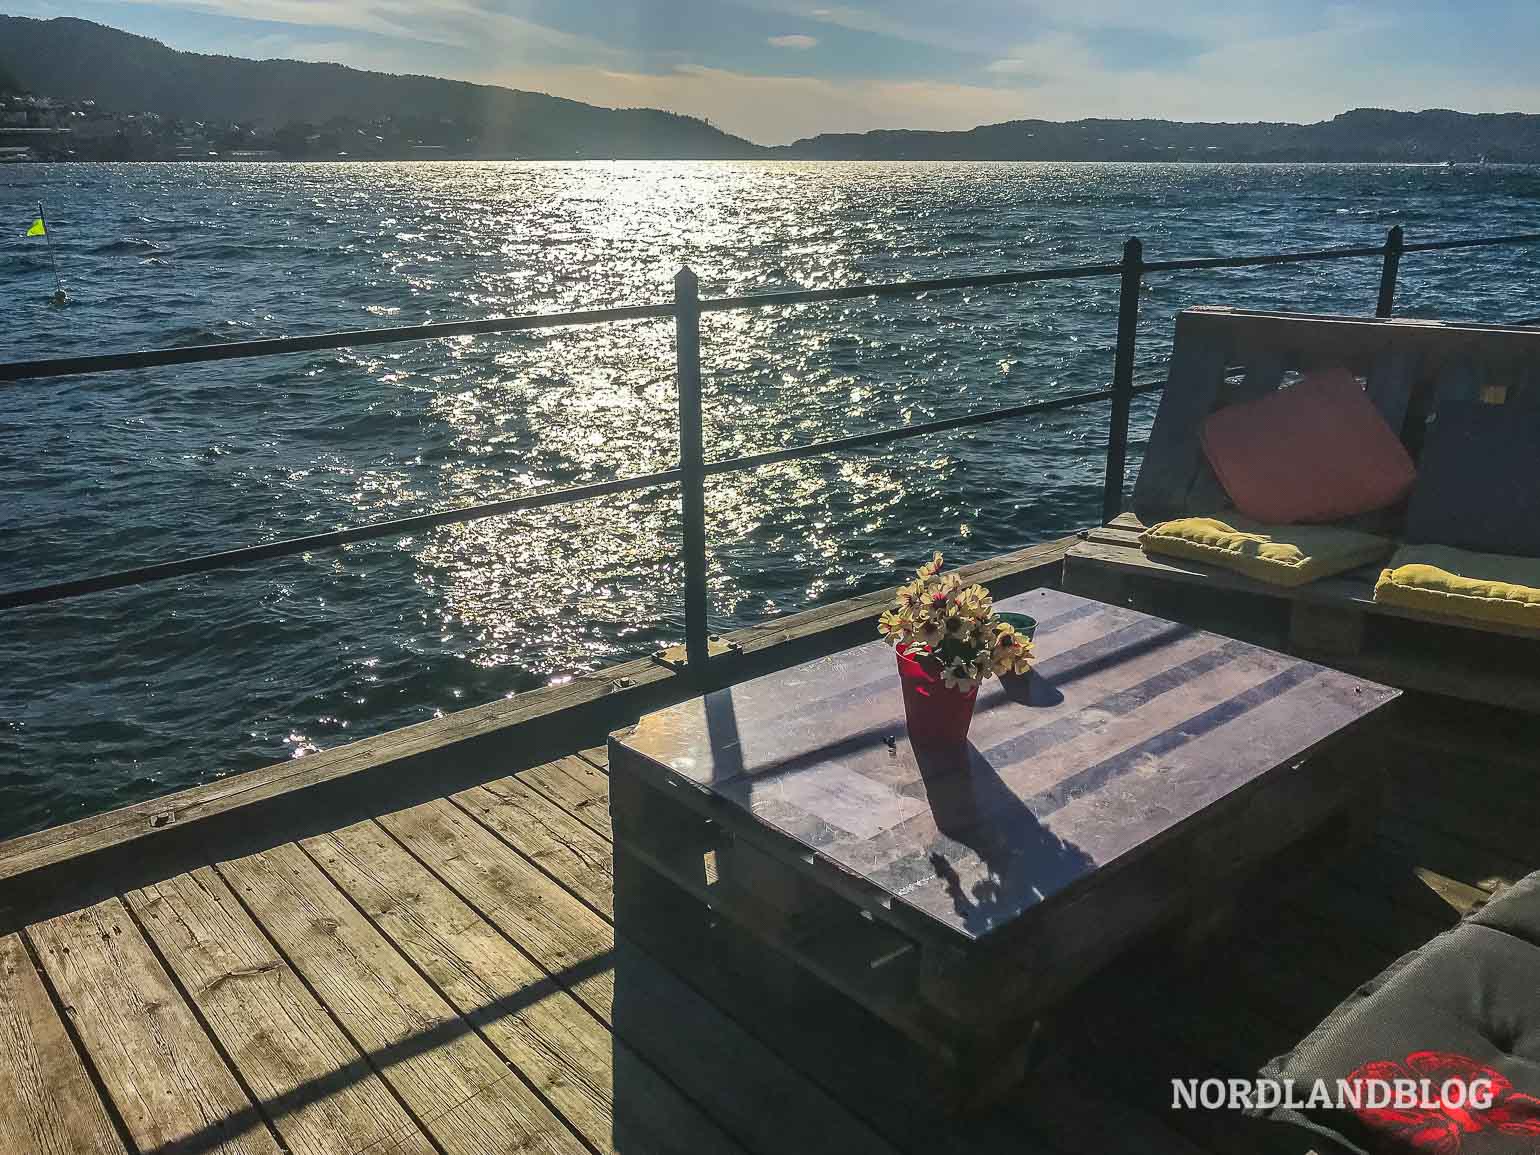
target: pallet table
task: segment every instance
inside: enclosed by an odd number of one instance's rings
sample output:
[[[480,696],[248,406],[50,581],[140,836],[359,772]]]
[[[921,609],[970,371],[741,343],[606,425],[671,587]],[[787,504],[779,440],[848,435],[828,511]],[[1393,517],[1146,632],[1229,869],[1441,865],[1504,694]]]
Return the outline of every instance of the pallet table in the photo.
[[[907,739],[894,655],[879,641],[660,710],[610,739],[611,807],[616,843],[616,923],[650,918],[643,896],[661,880],[694,898],[910,1037],[932,1058],[953,1102],[987,1099],[1019,1078],[1045,1015],[1078,984],[1137,941],[1164,929],[1193,945],[1222,921],[1246,882],[1328,821],[1373,817],[1383,768],[1371,719],[1399,694],[1394,689],[1222,636],[1055,590],[1036,590],[998,604],[1039,618],[1037,667],[1029,677],[987,683],[980,692],[967,748],[946,752],[916,750]],[[625,884],[630,871],[648,875],[644,887]]]

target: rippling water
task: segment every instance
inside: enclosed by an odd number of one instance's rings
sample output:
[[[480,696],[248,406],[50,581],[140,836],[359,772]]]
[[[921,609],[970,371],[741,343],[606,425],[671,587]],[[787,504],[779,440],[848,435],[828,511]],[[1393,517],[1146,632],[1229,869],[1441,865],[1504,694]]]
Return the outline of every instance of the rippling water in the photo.
[[[1399,222],[1413,239],[1534,230],[1540,171],[1335,166],[510,163],[484,164],[10,166],[0,171],[0,204],[13,225],[0,242],[0,360],[664,300],[680,263],[695,267],[707,296],[1116,259],[1124,235],[1142,235],[1149,259],[1372,243]],[[678,500],[665,492],[635,494],[5,614],[0,656],[0,835],[33,829],[532,688],[650,650],[681,636]],[[0,586],[10,588],[516,493],[671,467],[677,438],[670,324],[643,322],[6,386],[0,420]],[[1107,410],[1098,407],[712,479],[708,484],[713,627],[729,628],[890,583],[934,545],[960,563],[1065,533],[1097,517]],[[1097,280],[707,316],[703,332],[708,457],[721,457],[1101,386],[1110,375],[1117,281]],[[1173,311],[1198,302],[1365,312],[1373,309],[1378,265],[1358,262],[1151,278],[1142,307],[1140,362],[1151,373],[1164,361]],[[1540,313],[1534,253],[1506,250],[1406,258],[1399,307],[1417,315],[1497,319]],[[73,303],[54,309],[43,244],[19,235],[44,198]],[[1136,453],[1154,404],[1135,406]]]

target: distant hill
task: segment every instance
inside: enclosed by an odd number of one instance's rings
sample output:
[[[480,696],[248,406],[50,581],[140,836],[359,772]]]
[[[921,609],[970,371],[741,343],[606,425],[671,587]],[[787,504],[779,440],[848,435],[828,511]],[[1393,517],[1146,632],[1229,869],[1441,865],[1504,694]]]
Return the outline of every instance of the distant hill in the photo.
[[[1357,109],[1320,123],[1195,123],[1149,120],[1014,121],[952,132],[897,130],[821,135],[770,149],[713,128],[704,120],[653,109],[613,110],[536,93],[421,76],[398,76],[325,64],[194,54],[84,20],[0,17],[0,84],[69,102],[94,101],[99,108],[119,114],[153,112],[182,126],[156,144],[133,145],[121,132],[107,155],[130,158],[174,155],[170,139],[192,140],[188,122],[249,126],[243,137],[210,134],[209,146],[228,150],[261,144],[287,156],[416,155],[442,149],[442,155],[547,158],[759,158],[865,160],[1348,161],[1475,161],[1540,163],[1540,115]]]
[[[689,117],[652,109],[611,110],[542,94],[420,76],[397,76],[325,64],[277,60],[259,61],[174,51],[157,41],[69,17],[45,20],[0,16],[0,77],[8,74],[21,89],[67,101],[93,100],[104,109],[124,113],[150,111],[170,119],[243,123],[273,131],[289,124],[370,123],[384,117],[410,121],[421,143],[484,156],[659,158],[739,158],[760,155],[760,147]]]
[[[1523,114],[1466,114],[1442,109],[1416,113],[1360,108],[1319,123],[1197,123],[1148,120],[1014,121],[955,132],[892,130],[853,134],[824,134],[773,150],[772,154],[807,159],[1086,160],[1156,161],[1160,160],[1441,162],[1445,160],[1540,163],[1540,116]]]

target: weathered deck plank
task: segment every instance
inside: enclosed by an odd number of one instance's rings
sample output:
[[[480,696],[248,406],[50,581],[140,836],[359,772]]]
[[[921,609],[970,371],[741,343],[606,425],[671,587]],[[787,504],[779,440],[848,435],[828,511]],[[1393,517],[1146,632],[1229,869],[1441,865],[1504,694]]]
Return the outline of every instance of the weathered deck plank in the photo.
[[[73,1045],[19,935],[0,936],[0,1151],[44,1155],[125,1155],[122,1142]]]
[[[365,1059],[279,955],[211,866],[126,894],[127,903],[244,1080],[260,1100],[287,1147],[297,1155],[355,1155],[366,1150],[435,1155],[433,1147]]]
[[[304,849],[489,1042],[550,1101],[574,1129],[601,1152],[639,1151],[683,1154],[740,1151],[714,1124],[628,1047],[614,1040],[608,1029],[373,822],[366,822],[303,843]]]
[[[609,785],[607,776],[596,764],[577,756],[569,757],[521,771],[516,777],[567,811],[597,833],[607,837],[609,833]]]
[[[452,800],[478,819],[567,889],[613,922],[611,846],[592,828],[517,777],[508,777],[452,796]]]
[[[613,957],[614,935],[609,923],[521,857],[477,821],[446,798],[379,818],[379,823],[464,900],[511,939],[560,984],[606,1023],[610,1021],[614,989]]]
[[[268,852],[220,864],[217,868],[285,955],[446,1155],[518,1151],[579,1155],[583,1146],[552,1112],[388,942],[296,844],[286,844]]]
[[[142,1153],[168,1149],[224,1155],[279,1155],[278,1143],[117,898],[29,927],[27,933],[132,1141]]]
[[[380,824],[481,916],[494,925],[649,1062],[663,1070],[741,1144],[766,1155],[778,1151],[843,1153],[890,1150],[880,1139],[671,974],[627,942],[615,940],[612,926],[591,908],[568,893],[466,812],[444,799],[380,818]]]

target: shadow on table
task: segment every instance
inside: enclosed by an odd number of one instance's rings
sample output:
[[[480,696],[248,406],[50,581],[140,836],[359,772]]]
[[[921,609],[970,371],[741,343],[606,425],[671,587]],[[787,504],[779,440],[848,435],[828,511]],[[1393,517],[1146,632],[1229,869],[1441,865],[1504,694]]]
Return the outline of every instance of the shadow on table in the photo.
[[[1044,676],[1035,669],[1024,675],[1009,675],[999,679],[1003,697],[1011,702],[1034,708],[1042,708],[1060,705],[1064,700],[1064,695],[1053,679]]]
[[[954,908],[972,934],[981,934],[1016,917],[1019,913],[1094,868],[1094,860],[1081,849],[1053,834],[1010,787],[971,742],[958,749],[944,750],[915,748],[924,790],[936,825],[944,840],[930,850],[930,864],[943,882]],[[965,850],[977,857],[977,863],[966,862]],[[944,841],[958,844],[950,855]]]

